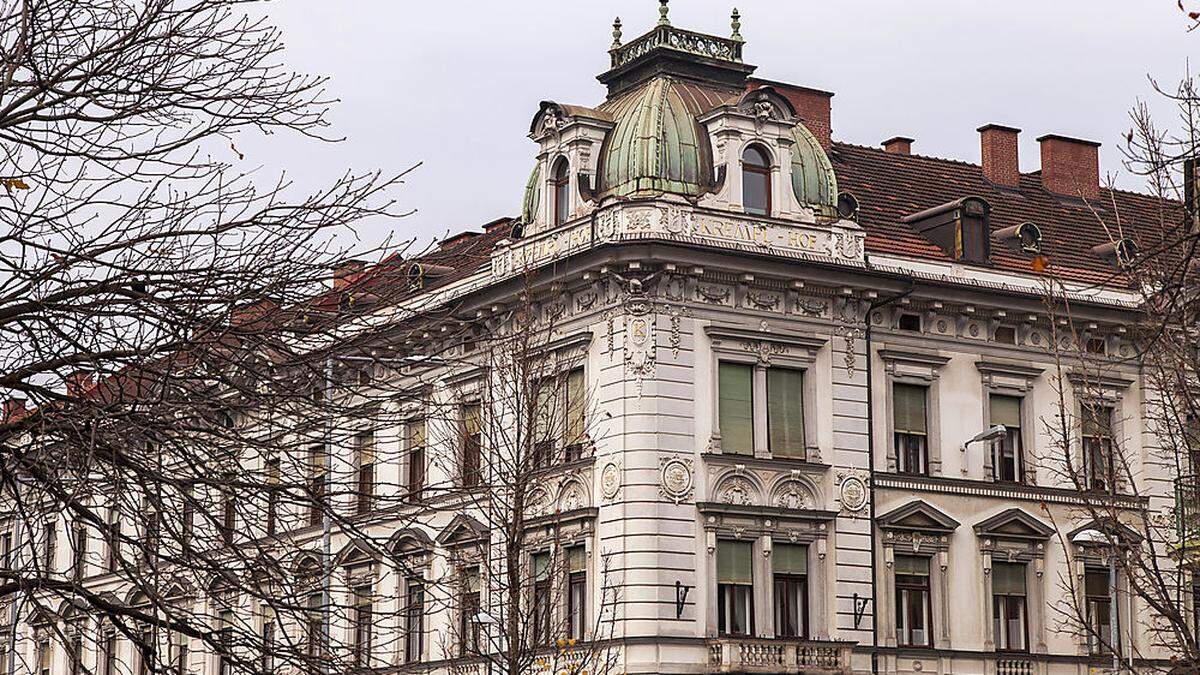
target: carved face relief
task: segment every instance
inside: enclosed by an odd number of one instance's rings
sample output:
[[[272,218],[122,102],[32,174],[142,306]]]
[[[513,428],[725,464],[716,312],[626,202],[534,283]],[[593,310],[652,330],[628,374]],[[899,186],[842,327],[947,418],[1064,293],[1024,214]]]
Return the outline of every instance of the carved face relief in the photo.
[[[720,491],[719,498],[722,503],[737,505],[753,505],[756,501],[754,497],[756,491],[752,485],[744,478],[734,478],[725,482]]]
[[[609,462],[603,468],[601,474],[601,489],[605,498],[610,500],[614,499],[617,495],[621,486],[620,468],[614,462]]]
[[[682,502],[690,496],[692,491],[693,481],[690,463],[680,458],[672,458],[662,462],[660,473],[661,484],[659,489],[665,497],[677,503]]]

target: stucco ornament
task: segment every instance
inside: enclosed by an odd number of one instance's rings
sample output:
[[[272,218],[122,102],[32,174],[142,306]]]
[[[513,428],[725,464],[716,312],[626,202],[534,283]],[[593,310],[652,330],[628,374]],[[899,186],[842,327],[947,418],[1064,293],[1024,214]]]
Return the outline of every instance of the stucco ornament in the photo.
[[[621,485],[621,471],[619,466],[614,462],[608,462],[601,471],[601,487],[602,493],[605,499],[612,500],[616,498],[619,493]]]
[[[737,505],[754,505],[756,501],[755,496],[757,491],[745,478],[735,477],[724,482],[721,488],[719,498],[722,503]]]
[[[840,502],[843,514],[860,515],[867,505],[869,497],[869,493],[865,473],[853,470],[846,470],[838,473]]]
[[[789,480],[780,487],[774,497],[774,506],[785,509],[806,510],[814,508],[813,500],[809,492],[799,481]]]
[[[694,485],[691,462],[677,457],[660,460],[660,492],[663,497],[678,504],[690,498],[692,494]]]

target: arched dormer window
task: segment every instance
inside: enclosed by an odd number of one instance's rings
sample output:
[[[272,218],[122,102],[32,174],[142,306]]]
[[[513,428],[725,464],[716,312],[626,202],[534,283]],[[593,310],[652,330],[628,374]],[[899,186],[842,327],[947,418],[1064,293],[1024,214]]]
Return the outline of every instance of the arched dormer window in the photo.
[[[769,156],[760,146],[750,145],[744,151],[742,157],[742,199],[744,210],[748,213],[758,215],[771,215],[770,163]]]
[[[569,188],[569,163],[565,158],[559,160],[555,165],[551,180],[552,208],[552,226],[559,226],[565,223],[569,218],[570,211]]]

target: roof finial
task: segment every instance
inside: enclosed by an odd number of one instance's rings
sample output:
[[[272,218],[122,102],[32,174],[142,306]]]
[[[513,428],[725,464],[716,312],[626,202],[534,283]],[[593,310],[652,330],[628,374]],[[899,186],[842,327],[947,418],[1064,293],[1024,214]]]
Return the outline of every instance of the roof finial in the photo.
[[[660,14],[658,25],[663,26],[669,26],[670,24],[668,17],[669,8],[668,7],[669,0],[659,0],[660,4],[659,12]]]
[[[732,35],[732,39],[738,41],[742,41],[743,39],[740,33],[740,29],[741,25],[740,20],[740,14],[737,8],[734,7],[731,15]]]
[[[619,17],[616,17],[613,23],[613,28],[612,35],[614,40],[610,49],[618,49],[621,45],[622,32],[621,29],[621,21]]]

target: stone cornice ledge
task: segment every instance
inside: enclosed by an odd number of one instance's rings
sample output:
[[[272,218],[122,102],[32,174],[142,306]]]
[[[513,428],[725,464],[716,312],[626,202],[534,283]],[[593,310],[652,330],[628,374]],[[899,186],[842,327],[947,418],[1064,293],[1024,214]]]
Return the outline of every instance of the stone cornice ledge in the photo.
[[[826,463],[803,460],[792,458],[769,458],[711,452],[706,452],[701,455],[706,464],[714,466],[731,467],[739,465],[744,465],[749,468],[761,468],[783,470],[794,470],[805,474],[818,475],[827,472],[831,465]]]
[[[937,368],[943,366],[949,362],[950,358],[933,353],[923,351],[911,350],[901,350],[893,348],[886,348],[878,351],[879,357],[886,361],[901,362],[913,364],[917,364]]]
[[[834,521],[838,515],[837,511],[810,509],[793,509],[769,506],[728,504],[716,502],[696,502],[696,508],[701,513],[718,513],[731,515],[754,516],[765,517],[788,520]]]
[[[1075,505],[1086,505],[1090,502],[1106,501],[1119,508],[1138,509],[1148,508],[1150,500],[1146,497],[1119,495],[1114,497],[1096,494],[1087,494],[1071,489],[1018,484],[995,483],[977,480],[899,475],[877,472],[874,476],[874,483],[877,487],[933,493],[950,494]]]
[[[827,344],[828,340],[824,338],[797,334],[733,328],[726,326],[715,326],[711,325],[704,328],[705,333],[712,339],[717,340],[725,339],[736,340],[764,341],[813,350],[819,349]]]

